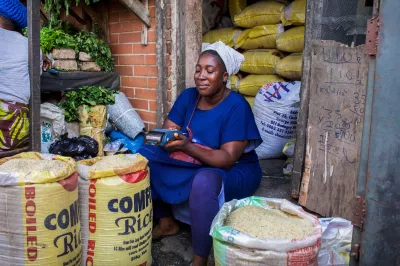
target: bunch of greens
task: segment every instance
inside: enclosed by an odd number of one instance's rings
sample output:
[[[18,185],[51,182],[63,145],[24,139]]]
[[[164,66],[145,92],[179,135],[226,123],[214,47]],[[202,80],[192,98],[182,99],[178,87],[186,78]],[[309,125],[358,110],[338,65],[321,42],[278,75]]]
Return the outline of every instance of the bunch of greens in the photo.
[[[95,35],[90,33],[86,31],[81,31],[74,35],[77,49],[77,52],[83,52],[88,53],[95,62],[99,66],[105,71],[112,72],[114,68],[112,54],[110,48],[104,42],[95,37]]]
[[[109,90],[104,87],[98,86],[84,86],[79,89],[74,91],[70,91],[65,94],[63,100],[57,105],[63,109],[66,121],[71,122],[78,121],[78,107],[85,105],[88,109],[92,106],[101,105],[111,105],[115,103],[115,98],[114,94],[118,93],[118,91]]]
[[[40,34],[40,38],[41,48],[44,53],[49,53],[52,49],[57,48],[69,48],[74,49],[76,53],[83,52],[88,53],[96,63],[103,71],[112,72],[114,68],[112,55],[110,49],[105,42],[99,39],[94,35],[86,31],[80,31],[73,35],[68,34],[64,31],[60,29],[54,29],[46,27],[42,27]]]
[[[75,38],[72,36],[64,32],[63,30],[59,29],[51,29],[47,27],[43,27],[40,32],[40,45],[43,53],[47,54],[47,53],[51,52],[52,49],[57,48],[70,48],[75,50],[77,49],[76,42]]]

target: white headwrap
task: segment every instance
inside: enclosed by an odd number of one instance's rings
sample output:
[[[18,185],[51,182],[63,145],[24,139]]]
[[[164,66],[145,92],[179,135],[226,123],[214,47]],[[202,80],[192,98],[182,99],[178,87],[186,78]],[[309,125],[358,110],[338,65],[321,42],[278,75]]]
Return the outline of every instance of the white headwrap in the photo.
[[[244,60],[244,56],[230,47],[224,44],[224,43],[220,41],[209,45],[205,48],[203,52],[208,50],[212,50],[217,52],[223,61],[225,65],[227,71],[230,76],[235,74],[239,72],[241,65],[242,64]]]

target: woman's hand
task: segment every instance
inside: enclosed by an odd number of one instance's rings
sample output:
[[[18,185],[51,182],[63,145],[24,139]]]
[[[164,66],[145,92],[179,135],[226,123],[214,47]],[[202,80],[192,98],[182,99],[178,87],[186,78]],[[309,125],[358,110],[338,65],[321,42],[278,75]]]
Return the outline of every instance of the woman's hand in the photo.
[[[189,140],[186,136],[176,133],[174,134],[175,140],[171,142],[164,146],[164,149],[168,151],[169,152],[183,151],[184,152],[187,148],[189,144]]]

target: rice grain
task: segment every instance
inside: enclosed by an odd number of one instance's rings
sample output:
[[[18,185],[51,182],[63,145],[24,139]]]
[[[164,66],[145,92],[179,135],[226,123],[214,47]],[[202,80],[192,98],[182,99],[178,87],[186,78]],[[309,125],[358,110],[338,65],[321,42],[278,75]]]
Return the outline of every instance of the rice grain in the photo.
[[[92,165],[91,170],[95,170],[100,171],[109,169],[122,168],[123,168],[134,165],[137,161],[136,157],[121,156],[117,155],[113,155],[111,156],[107,156]]]
[[[227,218],[224,224],[256,238],[273,238],[296,239],[301,239],[313,233],[313,226],[311,222],[300,217],[292,215],[276,209],[266,209],[255,206],[244,206],[232,212]]]
[[[12,159],[6,162],[0,166],[0,172],[7,173],[21,173],[28,174],[35,171],[42,172],[58,172],[64,170],[66,171],[68,167],[68,164],[62,161],[58,160],[44,160],[26,159],[22,159],[18,158],[16,159]]]

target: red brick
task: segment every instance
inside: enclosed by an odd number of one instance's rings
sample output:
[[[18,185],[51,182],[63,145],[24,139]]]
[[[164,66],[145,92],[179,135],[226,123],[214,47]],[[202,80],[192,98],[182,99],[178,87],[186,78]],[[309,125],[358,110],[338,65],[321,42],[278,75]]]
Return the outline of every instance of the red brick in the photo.
[[[119,64],[122,65],[141,65],[145,64],[145,56],[143,55],[134,55],[132,56],[121,56],[119,59]]]
[[[119,34],[110,34],[109,39],[110,40],[110,44],[118,44],[119,42]]]
[[[130,102],[135,109],[149,110],[149,102],[148,100],[136,99],[129,99]]]
[[[152,111],[156,111],[157,105],[155,101],[149,101],[149,110]]]
[[[172,41],[171,31],[172,32],[171,30],[166,30],[165,33],[165,39],[168,41]]]
[[[146,129],[149,130],[155,129],[157,126],[155,123],[146,123]]]
[[[141,31],[144,24],[143,23],[141,20],[136,20],[130,23],[132,23],[133,30],[136,31]]]
[[[119,76],[133,76],[133,66],[115,66],[115,72],[117,72],[121,75]],[[121,58],[123,58],[122,56]]]
[[[141,110],[137,110],[137,112],[141,118],[142,120],[155,123],[156,121],[156,113],[154,112],[150,112]]]
[[[117,23],[109,24],[109,29],[110,33],[115,33],[128,32],[132,32],[134,28],[132,22],[126,22],[122,23]]]
[[[136,54],[156,54],[156,44],[154,43],[149,43],[147,46],[142,44],[133,44],[133,52]]]
[[[156,31],[148,31],[148,35],[147,39],[148,37],[148,42],[155,42],[156,40]]]
[[[147,82],[146,78],[130,77],[121,77],[121,86],[128,87],[145,87],[147,86]],[[134,95],[134,98],[136,95],[136,91]]]
[[[127,9],[123,4],[118,1],[113,1],[108,4],[108,8],[107,8],[109,13],[113,13],[122,11],[126,11]]]
[[[134,88],[132,88],[120,87],[120,91],[124,93],[128,98],[133,98],[134,96]]]
[[[123,33],[119,34],[119,43],[134,43],[141,42],[141,32],[136,32],[134,33]]]
[[[154,29],[155,31],[156,27],[156,19],[152,19],[151,22],[151,29]]]
[[[156,65],[156,55],[146,55],[146,65]]]
[[[134,69],[134,75],[137,76],[148,76],[157,77],[158,73],[158,69],[157,66],[135,66]]]
[[[168,90],[167,93],[167,102],[171,102],[172,100],[172,94],[170,90]]]
[[[167,66],[171,66],[171,55],[170,54],[166,56],[166,64]]]
[[[114,65],[118,65],[119,64],[119,60],[118,56],[113,56],[114,61]]]
[[[118,12],[114,12],[116,13],[110,13],[108,16],[109,23],[115,23],[120,21],[120,17]]]
[[[156,90],[143,89],[135,88],[135,98],[143,99],[156,100]]]
[[[171,17],[171,6],[169,5],[166,9],[166,17]]]
[[[149,4],[148,2],[149,6],[149,7],[154,6],[155,6],[155,0],[149,0]]]
[[[147,87],[149,88],[153,88],[155,89],[157,87],[158,79],[156,78],[148,78],[148,82]]]
[[[173,53],[172,52],[172,45],[171,41],[167,41],[166,46],[166,52],[169,54]]]
[[[149,11],[151,18],[153,18],[154,20],[156,12],[155,7],[156,6],[151,6],[153,7],[149,7]]]
[[[170,30],[172,25],[171,18],[172,17],[167,17],[166,20],[166,29],[169,30]]]
[[[123,22],[131,22],[136,20],[140,20],[139,19],[136,14],[132,11],[129,10],[125,12],[121,12],[120,15],[120,21]]]
[[[115,45],[110,45],[110,47],[112,54],[132,54],[132,44],[119,44]]]

